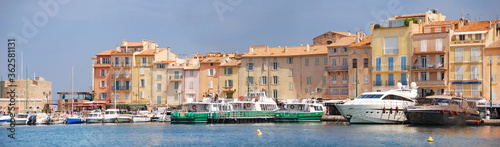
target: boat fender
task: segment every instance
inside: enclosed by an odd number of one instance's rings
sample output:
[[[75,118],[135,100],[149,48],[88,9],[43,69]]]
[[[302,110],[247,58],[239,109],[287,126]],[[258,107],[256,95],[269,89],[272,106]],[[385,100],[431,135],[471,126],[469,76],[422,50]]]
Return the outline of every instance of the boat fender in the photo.
[[[396,113],[400,112],[399,111],[398,106],[396,106]]]
[[[453,114],[453,112],[451,110],[450,113],[451,117]]]
[[[467,115],[467,111],[464,111],[465,115]]]
[[[294,109],[294,105],[291,105],[290,108],[293,109]]]
[[[300,102],[302,102],[303,98],[302,99],[301,97]]]
[[[235,104],[234,107],[237,108],[238,106],[238,104]]]
[[[198,108],[196,107],[198,106],[194,105],[191,107],[195,110]]]
[[[390,111],[390,113],[391,115],[393,110],[391,106]]]
[[[243,95],[242,97],[241,95],[239,98],[239,101],[243,101],[244,99]]]
[[[260,101],[260,96],[258,96],[257,99],[257,101]]]
[[[456,113],[457,117],[459,114],[457,110]]]
[[[249,107],[252,105],[249,103],[247,103],[246,106]]]
[[[383,111],[383,113],[386,113],[386,108],[384,106]]]
[[[442,114],[445,114],[445,112],[446,111],[442,110]]]

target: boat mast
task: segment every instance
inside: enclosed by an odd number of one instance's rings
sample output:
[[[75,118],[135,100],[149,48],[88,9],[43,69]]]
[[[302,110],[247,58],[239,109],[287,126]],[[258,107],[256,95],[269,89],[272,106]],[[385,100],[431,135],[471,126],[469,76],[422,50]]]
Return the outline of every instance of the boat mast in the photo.
[[[72,103],[71,107],[72,105],[71,110],[71,114],[73,114],[73,108],[74,96],[73,98],[74,94],[73,91],[75,90],[73,88],[74,82],[73,78],[74,79],[73,75],[74,77],[73,73],[74,75],[74,68],[72,65],[72,72],[71,87],[71,105]]]

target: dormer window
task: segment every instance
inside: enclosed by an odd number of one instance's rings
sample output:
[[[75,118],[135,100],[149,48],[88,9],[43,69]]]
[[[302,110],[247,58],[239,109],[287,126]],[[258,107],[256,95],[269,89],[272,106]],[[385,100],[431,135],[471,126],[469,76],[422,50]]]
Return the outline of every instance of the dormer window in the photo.
[[[332,44],[334,42],[330,41],[327,41],[327,44]]]

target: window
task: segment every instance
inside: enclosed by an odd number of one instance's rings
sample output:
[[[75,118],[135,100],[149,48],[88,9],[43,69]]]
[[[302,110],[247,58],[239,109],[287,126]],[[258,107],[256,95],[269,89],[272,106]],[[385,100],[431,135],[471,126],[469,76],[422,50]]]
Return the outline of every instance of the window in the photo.
[[[466,40],[465,35],[459,35],[459,40],[462,41]]]
[[[215,69],[208,69],[207,71],[207,75],[210,76],[214,76],[215,74]]]
[[[247,63],[247,70],[254,70],[254,63]]]
[[[348,53],[348,51],[347,47],[344,47],[344,53]]]
[[[107,81],[101,81],[100,83],[100,87],[107,87]]]
[[[381,57],[377,57],[376,60],[376,71],[381,71]]]
[[[267,76],[262,76],[261,79],[261,83],[264,84],[268,84],[268,80]]]
[[[157,80],[161,80],[162,79],[162,75],[157,75]]]
[[[289,68],[289,76],[293,76],[294,74],[294,69],[293,68]]]
[[[274,56],[273,61],[277,61],[277,58],[275,57]]]
[[[354,75],[352,77],[352,84],[357,84],[357,77],[358,76]]]
[[[107,74],[107,70],[100,70],[100,76],[106,76]]]
[[[394,58],[392,57],[388,57],[388,71],[393,71],[394,63]]]
[[[102,61],[101,65],[102,64],[110,64],[110,58],[102,58],[101,62]]]
[[[337,89],[332,89],[332,95],[337,95],[338,93]]]
[[[123,87],[124,85],[123,89],[126,90],[131,90],[131,82],[129,81],[124,81],[124,83]]]
[[[293,90],[294,88],[294,83],[293,82],[289,82],[289,90]]]
[[[264,57],[263,56],[262,61],[266,61],[266,58]]]
[[[157,91],[161,91],[161,84],[159,82],[157,85]]]
[[[471,51],[471,62],[478,62],[479,60],[479,48],[472,48]]]
[[[129,69],[125,69],[125,78],[129,78],[130,73]]]
[[[231,80],[226,80],[226,87],[233,87],[233,81]]]
[[[347,70],[348,68],[347,58],[343,58],[343,64],[342,68],[343,70]]]
[[[179,98],[179,94],[175,93],[177,94],[174,94],[174,100],[178,100]]]
[[[401,70],[404,70],[402,71],[407,70],[406,60],[407,62],[406,57],[407,56],[402,56],[401,59]]]
[[[477,65],[472,65],[471,68],[471,79],[474,80],[478,80],[479,78],[479,66]]]
[[[311,77],[310,76],[306,78],[307,80],[307,84],[311,84],[312,82]]]
[[[357,52],[357,50],[355,49],[351,49],[353,50],[353,54],[356,54]]]
[[[146,85],[146,80],[145,79],[141,79],[140,82],[140,87],[145,87]]]
[[[463,90],[463,85],[461,84],[456,84],[455,87],[455,91],[458,92],[462,92]]]
[[[462,80],[463,79],[463,75],[462,66],[455,66],[455,80]]]
[[[315,58],[315,65],[319,65],[319,58]]]
[[[328,58],[325,57],[324,60],[324,65],[327,65],[328,63]]]
[[[337,75],[332,75],[332,85],[336,85],[337,79],[336,80]]]
[[[161,96],[157,96],[157,104],[161,104]]]
[[[322,76],[322,83],[325,84],[326,84],[326,76]]]
[[[292,64],[293,62],[293,58],[287,58],[287,62],[288,64]]]
[[[189,83],[189,88],[192,89],[194,88],[194,83],[195,82],[191,81]]]
[[[442,47],[443,47],[442,43],[442,39],[438,39],[434,40],[436,41],[436,51],[442,51]]]
[[[347,84],[347,80],[348,76],[347,74],[343,74],[343,84]]]
[[[179,89],[179,82],[174,82],[174,89]]]
[[[129,99],[130,97],[130,93],[125,93],[125,99]]]
[[[364,53],[368,53],[368,49],[364,49]]]
[[[233,72],[232,67],[228,67],[224,68],[225,70],[225,75],[231,75]]]
[[[348,89],[342,89],[342,95],[348,95]]]
[[[140,74],[143,75],[145,74],[145,69],[144,68],[140,68]]]
[[[384,39],[384,54],[398,54],[399,52],[399,42],[398,37],[387,37],[385,38]]]
[[[365,68],[369,67],[369,59],[368,58],[364,58],[363,60],[364,66]]]
[[[273,62],[273,70],[278,70],[279,68],[279,62]]]
[[[143,66],[148,66],[148,58],[142,58],[142,61],[140,65]]]
[[[367,84],[369,83],[368,75],[366,74],[364,74],[364,83]]]
[[[277,99],[278,97],[279,99],[279,90],[273,90],[273,98]]]
[[[126,67],[130,67],[130,62],[131,64],[130,57],[125,57],[125,65]]]
[[[213,66],[213,63],[210,63],[209,66]]]
[[[434,30],[435,28],[434,32],[442,32],[441,27],[435,27]]]
[[[420,81],[426,81],[429,79],[427,78],[428,76],[427,72],[421,72],[420,75]]]
[[[407,85],[407,78],[406,73],[401,73],[401,84],[403,85]]]
[[[247,83],[252,84],[254,84],[254,77],[250,76],[249,78],[248,76]]]
[[[493,56],[490,54],[488,57],[488,63],[492,63]]]
[[[455,50],[455,62],[462,62],[463,60],[463,49],[461,48],[459,48]]]
[[[140,98],[145,98],[145,92],[144,91],[140,91]]]
[[[475,34],[475,40],[482,40],[482,34]]]
[[[115,77],[113,78],[118,79],[119,77],[119,70],[117,69],[115,69]]]
[[[306,66],[309,65],[309,59],[307,57],[305,60],[305,64]]]
[[[421,52],[427,52],[427,40],[423,39],[425,40],[421,40]]]
[[[353,66],[352,68],[357,68],[357,59],[353,59],[353,64],[352,62]]]
[[[157,64],[157,69],[164,69],[165,68],[165,64]]]
[[[107,99],[107,93],[101,93],[102,99]]]
[[[477,84],[472,84],[471,87],[471,95],[474,96],[479,96],[479,85]]]
[[[316,90],[318,93],[322,93],[322,89],[320,88],[316,88]]]
[[[388,74],[388,84],[389,86],[393,86],[394,84],[394,78],[392,73]]]
[[[252,58],[249,58],[249,61],[252,61]]]
[[[309,89],[304,89],[305,93],[307,94],[309,91]]]
[[[213,88],[213,81],[209,81],[209,88]]]
[[[332,67],[335,68],[336,68],[336,59],[332,59]]]
[[[190,76],[194,76],[194,71],[189,71],[190,75]]]
[[[335,53],[337,53],[337,48],[334,48],[333,51]]]
[[[279,84],[279,77],[277,76],[273,76],[273,84]]]

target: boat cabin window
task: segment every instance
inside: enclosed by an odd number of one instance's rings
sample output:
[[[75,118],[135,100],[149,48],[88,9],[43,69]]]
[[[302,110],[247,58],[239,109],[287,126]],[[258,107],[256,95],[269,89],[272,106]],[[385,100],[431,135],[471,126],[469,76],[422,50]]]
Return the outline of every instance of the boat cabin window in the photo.
[[[321,106],[314,106],[315,111],[323,111],[323,110]]]
[[[298,110],[304,110],[304,105],[298,105]]]
[[[388,95],[382,99],[385,100],[399,100],[408,101],[412,101],[410,100],[409,100],[406,98],[395,95]]]
[[[377,99],[382,97],[384,95],[382,94],[363,94],[359,96],[356,98],[363,99]]]

